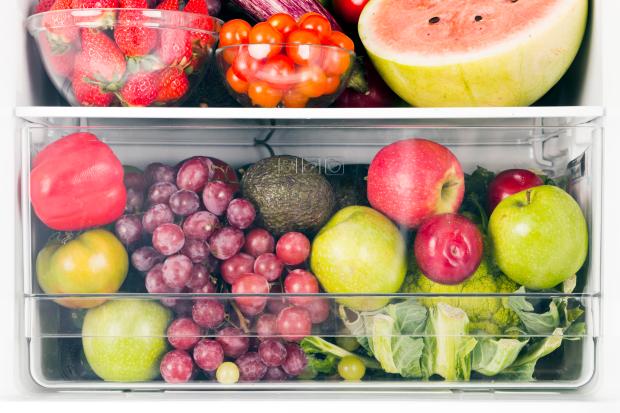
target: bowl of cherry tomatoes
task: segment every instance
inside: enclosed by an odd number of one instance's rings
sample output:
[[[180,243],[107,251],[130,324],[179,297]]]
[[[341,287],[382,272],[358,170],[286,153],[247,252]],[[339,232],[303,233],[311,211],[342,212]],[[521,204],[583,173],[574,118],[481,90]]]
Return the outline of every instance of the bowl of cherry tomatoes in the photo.
[[[220,46],[215,53],[219,70],[231,95],[242,105],[267,108],[278,107],[298,108],[313,107],[326,107],[333,103],[344,89],[350,76],[355,59],[354,42],[342,32],[333,30],[328,20],[318,13],[307,13],[297,20],[286,14],[275,14],[266,21],[253,26],[241,19],[231,20],[223,25],[220,34]]]

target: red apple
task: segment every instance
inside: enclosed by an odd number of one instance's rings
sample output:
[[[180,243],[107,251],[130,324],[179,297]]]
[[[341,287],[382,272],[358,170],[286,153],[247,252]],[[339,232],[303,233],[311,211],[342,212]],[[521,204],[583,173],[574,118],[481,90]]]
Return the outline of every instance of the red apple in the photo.
[[[540,177],[528,170],[522,169],[511,169],[502,172],[496,176],[489,186],[487,203],[489,213],[491,213],[500,202],[506,197],[530,188],[543,185],[543,182]]]
[[[451,285],[461,283],[475,272],[481,261],[483,253],[483,238],[476,225],[464,216],[456,214],[440,214],[432,217],[423,222],[417,232],[414,244],[414,252],[417,264],[424,275],[436,283]]]
[[[444,146],[428,140],[415,138],[396,142],[381,149],[374,158],[370,166],[367,180],[368,198],[372,207],[382,212],[399,224],[411,228],[417,228],[424,219],[437,214],[456,212],[460,206],[464,195],[464,175],[460,164],[452,152]]]

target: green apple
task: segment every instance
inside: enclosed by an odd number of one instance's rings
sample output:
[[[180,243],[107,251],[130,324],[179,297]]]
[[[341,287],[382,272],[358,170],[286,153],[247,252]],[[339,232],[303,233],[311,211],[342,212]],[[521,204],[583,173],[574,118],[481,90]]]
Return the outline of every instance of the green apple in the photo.
[[[539,186],[512,195],[501,201],[491,215],[489,223],[489,231],[493,246],[494,257],[500,269],[512,280],[530,289],[544,289],[556,286],[576,273],[584,263],[588,252],[588,232],[585,218],[577,202],[567,193],[558,187],[550,186]]]
[[[98,307],[89,310],[84,319],[82,331],[82,343],[87,360],[94,372],[105,381],[118,382],[133,382],[154,380],[159,374],[159,363],[167,349],[166,330],[172,318],[172,312],[157,302],[150,300],[124,299],[118,299],[109,301]]]
[[[371,208],[360,206],[351,206],[338,211],[316,236],[313,242],[311,254],[311,268],[327,293],[380,293],[387,294],[397,292],[404,280],[406,269],[405,243],[399,229],[385,216]],[[385,298],[357,298],[338,300],[343,304],[358,310],[372,310],[384,306],[390,300]]]

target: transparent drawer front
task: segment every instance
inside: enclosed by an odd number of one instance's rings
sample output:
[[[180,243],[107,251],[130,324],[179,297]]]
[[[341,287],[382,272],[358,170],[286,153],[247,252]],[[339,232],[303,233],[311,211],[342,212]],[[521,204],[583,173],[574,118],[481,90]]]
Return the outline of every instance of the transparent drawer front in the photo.
[[[593,123],[575,127],[435,127],[431,126],[345,127],[315,124],[305,125],[233,127],[133,127],[49,128],[30,125],[23,128],[21,179],[25,331],[31,376],[40,386],[60,390],[222,390],[249,389],[332,390],[336,389],[413,390],[474,388],[491,389],[579,389],[595,376],[596,345],[599,335],[602,130]],[[117,292],[96,294],[43,289],[40,273],[48,273],[52,265],[39,257],[52,238],[62,244],[94,229],[90,227],[68,235],[51,230],[35,213],[29,198],[30,171],[38,154],[47,146],[76,131],[93,133],[111,149],[123,164],[143,169],[157,161],[171,166],[177,174],[184,159],[202,155],[223,160],[243,176],[255,163],[274,156],[290,155],[305,159],[336,189],[344,176],[356,181],[335,202],[356,201],[374,216],[366,198],[367,166],[382,148],[414,136],[438,143],[455,155],[466,176],[464,201],[458,212],[474,222],[483,236],[483,257],[475,272],[459,284],[434,283],[425,276],[415,253],[416,230],[391,221],[398,243],[383,250],[373,244],[377,233],[360,237],[356,230],[339,242],[357,241],[350,249],[327,243],[327,252],[340,251],[341,257],[358,256],[358,263],[380,250],[386,254],[402,254],[402,275],[390,292],[333,291],[333,282],[367,269],[337,266],[329,259],[321,261],[318,238],[329,224],[305,232],[313,253],[296,263],[284,264],[279,276],[250,286],[239,286],[227,274],[226,258],[214,259],[215,241],[209,240],[211,256],[203,262],[211,287],[200,291],[186,287],[166,292],[149,287],[150,268],[141,272],[131,257],[139,247],[151,246],[152,236],[146,233],[128,249],[127,274]],[[529,169],[575,198],[587,225],[587,257],[575,275],[554,286],[530,289],[507,277],[494,262],[485,200],[473,201],[475,180],[513,168]],[[389,261],[374,264],[371,271],[381,283],[393,275]],[[258,219],[241,231],[246,237],[259,223]],[[119,236],[113,224],[98,229]],[[292,273],[298,276],[300,285],[287,284]],[[177,215],[173,221],[181,228],[187,218]],[[179,345],[176,328],[187,332]],[[149,201],[136,214],[142,220]],[[275,242],[284,234],[269,230]],[[334,205],[329,220],[344,205]],[[248,271],[257,272],[255,256]],[[207,208],[201,196],[200,210]],[[221,225],[233,225],[222,217]],[[368,287],[344,286],[353,290]]]
[[[27,304],[31,324],[27,330],[32,378],[44,387],[60,389],[126,389],[159,388],[169,390],[196,389],[273,388],[305,389],[350,387],[389,388],[465,388],[469,387],[554,389],[577,388],[589,382],[595,372],[595,348],[598,337],[598,298],[585,295],[515,294],[441,296],[429,294],[369,295],[318,295],[273,294],[267,295],[192,294],[163,295],[134,294],[96,297],[50,296],[28,298]],[[166,382],[160,376],[160,363],[173,348],[179,348],[195,360],[190,380],[182,383]],[[233,360],[243,367],[254,357],[287,372],[283,377],[271,377],[267,367],[241,369],[241,382],[233,384],[217,382],[213,367],[226,360]],[[353,355],[365,371],[362,380],[344,381],[338,372],[339,360]],[[172,319],[188,321],[193,318],[210,327],[199,327],[196,331],[167,329]],[[309,308],[312,320],[303,321],[303,315],[291,314],[295,327],[286,326],[287,313],[279,315],[282,308]],[[206,308],[223,310],[226,316],[210,325],[195,315]],[[382,310],[357,311],[350,308],[364,302],[382,302]],[[82,304],[92,302],[93,310],[71,309],[62,306],[79,299]],[[246,310],[248,303],[264,307],[259,316],[248,316]],[[151,311],[156,317],[145,317],[138,322],[133,319],[143,311]],[[221,347],[225,355],[217,356]]]

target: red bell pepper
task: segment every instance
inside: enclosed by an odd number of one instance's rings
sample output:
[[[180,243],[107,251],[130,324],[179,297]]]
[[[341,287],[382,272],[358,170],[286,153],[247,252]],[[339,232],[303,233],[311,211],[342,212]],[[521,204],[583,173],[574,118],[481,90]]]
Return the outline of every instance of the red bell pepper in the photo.
[[[126,201],[126,191],[123,180],[124,173],[122,164],[109,147],[94,135],[89,133],[76,133],[64,137],[44,148],[34,159],[30,176],[30,198],[35,212],[42,222],[52,229],[60,231],[74,231],[111,223],[123,214]]]

